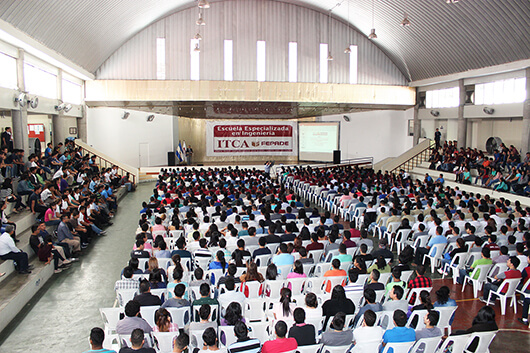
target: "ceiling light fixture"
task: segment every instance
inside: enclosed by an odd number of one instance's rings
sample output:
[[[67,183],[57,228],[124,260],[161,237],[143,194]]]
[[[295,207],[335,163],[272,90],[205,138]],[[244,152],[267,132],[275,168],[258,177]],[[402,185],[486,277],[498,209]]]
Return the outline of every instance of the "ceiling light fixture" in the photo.
[[[404,14],[404,18],[401,22],[401,26],[406,27],[410,26],[411,24],[410,20],[408,18],[406,13]]]
[[[199,12],[199,17],[197,21],[196,22],[197,25],[202,26],[206,25],[206,23],[203,18],[202,13],[202,11]]]
[[[333,59],[333,57],[331,53],[332,35],[331,30],[331,14],[332,10],[330,8],[329,12],[328,21],[328,54],[327,59],[328,61],[332,61]]]
[[[200,52],[200,48],[198,43],[196,43],[194,50],[194,52]]]
[[[375,0],[372,0],[372,28],[370,33],[368,37],[370,39],[377,39],[377,36],[375,32],[375,24],[374,20],[375,14],[374,16],[375,10]]]
[[[351,54],[350,43],[351,43],[350,38],[350,32],[351,34],[350,25],[350,2],[348,2],[347,21],[348,19],[348,44],[344,51],[345,54]]]
[[[122,117],[123,120],[125,120],[129,118],[130,114],[130,112],[125,111],[123,116]]]
[[[73,107],[71,104],[66,104],[64,107],[64,112],[66,112],[66,113],[70,111]]]
[[[448,4],[452,4],[457,3],[460,1],[458,0],[446,0],[447,5]]]
[[[210,8],[210,5],[208,1],[204,0],[199,0],[198,3],[198,7],[202,9],[206,9]]]
[[[149,115],[147,118],[147,122],[152,122],[154,120],[155,116],[156,115]]]
[[[195,41],[196,40],[200,40],[198,41],[202,40],[202,37],[199,32],[194,36]]]

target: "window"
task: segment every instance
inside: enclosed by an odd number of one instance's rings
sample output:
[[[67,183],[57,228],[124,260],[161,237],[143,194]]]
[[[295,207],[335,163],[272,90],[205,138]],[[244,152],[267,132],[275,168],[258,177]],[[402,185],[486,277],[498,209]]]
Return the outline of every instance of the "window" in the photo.
[[[82,104],[82,85],[65,79],[62,79],[62,98],[64,102],[75,104]]]
[[[199,40],[195,39],[191,39],[190,46],[190,79],[193,80],[199,80],[200,78],[200,55]]]
[[[224,40],[224,80],[229,81],[233,81],[233,41],[231,40]]]
[[[16,59],[6,54],[0,53],[0,86],[3,87],[13,89],[17,89],[18,85],[17,78]]]
[[[257,81],[261,82],[265,81],[266,77],[266,42],[264,41],[257,41]]]
[[[289,60],[288,72],[289,78],[289,82],[297,82],[297,43],[295,42],[289,42],[289,50],[288,54],[289,56],[288,60]]]
[[[157,68],[156,66],[157,74],[157,79],[160,80],[165,80],[166,76],[166,55],[165,42],[165,38],[157,38],[156,41],[156,58]]]
[[[30,93],[42,96],[44,97],[56,99],[57,97],[57,77],[56,75],[42,69],[34,66],[25,62],[24,67],[25,89]]]
[[[328,54],[328,45],[321,42],[320,47],[319,66],[320,70],[319,81],[321,83],[328,83],[328,62],[327,58]]]
[[[526,78],[513,78],[475,85],[475,105],[501,104],[518,103],[524,102],[526,98]]]
[[[452,88],[443,89],[427,91],[426,94],[426,108],[440,108],[459,107],[459,87],[454,87]]]
[[[357,84],[358,82],[358,47],[355,45],[350,45],[350,49],[351,51],[349,55],[350,55],[350,64],[349,62],[350,70],[349,80],[350,84]]]

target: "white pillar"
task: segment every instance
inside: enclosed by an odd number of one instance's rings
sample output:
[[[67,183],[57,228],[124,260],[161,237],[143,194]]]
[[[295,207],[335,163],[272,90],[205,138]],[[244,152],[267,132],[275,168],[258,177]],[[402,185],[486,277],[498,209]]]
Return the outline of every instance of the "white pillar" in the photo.
[[[464,108],[466,97],[466,93],[463,79],[458,80],[459,88],[459,95],[458,118],[458,125],[457,129],[458,147],[467,147],[466,141],[467,135],[467,121],[464,116]]]
[[[523,118],[521,144],[521,155],[525,156],[526,152],[530,152],[530,68],[526,68],[526,99],[523,104],[524,104],[523,109]]]

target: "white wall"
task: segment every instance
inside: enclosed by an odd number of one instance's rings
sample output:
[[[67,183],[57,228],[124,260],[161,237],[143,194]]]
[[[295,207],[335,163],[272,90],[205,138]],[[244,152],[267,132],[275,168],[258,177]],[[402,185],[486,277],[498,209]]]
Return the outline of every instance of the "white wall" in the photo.
[[[155,114],[155,120],[147,123],[146,118],[150,113],[130,110],[126,110],[131,113],[127,120],[123,120],[124,109],[114,108],[87,108],[87,143],[93,147],[108,155],[133,167],[140,167],[140,144],[148,144],[149,152],[146,165],[141,166],[151,166],[168,165],[167,152],[173,151],[173,117],[168,115]]]
[[[412,147],[413,140],[412,136],[408,137],[408,120],[413,118],[413,108],[406,111],[375,111],[327,116],[323,116],[321,121],[340,121],[340,137],[341,159],[347,159],[361,157],[373,157],[376,163],[388,157],[396,157]],[[350,116],[350,122],[346,122],[342,119],[344,115]]]

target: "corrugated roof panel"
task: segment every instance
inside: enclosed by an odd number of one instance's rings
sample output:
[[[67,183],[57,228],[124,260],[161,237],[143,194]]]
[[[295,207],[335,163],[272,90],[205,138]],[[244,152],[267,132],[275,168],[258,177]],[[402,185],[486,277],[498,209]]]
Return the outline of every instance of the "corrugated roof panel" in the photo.
[[[374,42],[388,55],[407,78],[417,80],[530,58],[530,0],[484,0],[480,1],[462,0],[455,4],[448,4],[443,0],[375,0],[375,26],[378,37]],[[1,0],[0,5],[0,19],[6,21],[62,55],[90,71],[95,72],[107,58],[131,38],[152,23],[176,11],[193,6],[194,1],[182,0]],[[285,2],[306,6],[326,12],[333,7],[333,16],[347,21],[348,3],[350,8],[350,23],[367,36],[372,26],[372,0],[294,0]],[[400,23],[405,11],[413,25],[407,28],[401,28]],[[232,8],[237,9],[237,0],[230,0]],[[262,18],[258,17],[257,25],[262,24]]]

